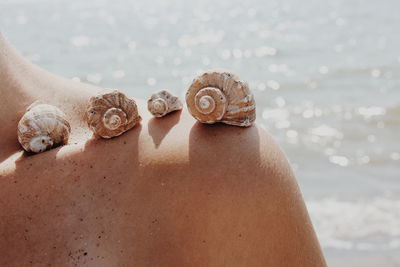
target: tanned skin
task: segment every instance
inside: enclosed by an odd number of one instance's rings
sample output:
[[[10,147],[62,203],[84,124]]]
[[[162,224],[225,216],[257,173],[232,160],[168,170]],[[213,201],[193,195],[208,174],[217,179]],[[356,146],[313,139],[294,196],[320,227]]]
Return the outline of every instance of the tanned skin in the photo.
[[[0,266],[233,266],[326,266],[321,250],[296,181],[284,154],[267,133],[257,125],[247,128],[222,125],[203,125],[194,120],[185,110],[171,114],[163,118],[152,118],[143,100],[136,100],[143,122],[121,136],[108,140],[94,138],[84,122],[83,115],[88,99],[101,89],[53,75],[29,63],[11,47],[4,37],[0,37],[0,203]],[[17,140],[17,124],[27,106],[37,100],[57,106],[65,112],[72,127],[71,139],[67,145],[34,155],[23,152]]]

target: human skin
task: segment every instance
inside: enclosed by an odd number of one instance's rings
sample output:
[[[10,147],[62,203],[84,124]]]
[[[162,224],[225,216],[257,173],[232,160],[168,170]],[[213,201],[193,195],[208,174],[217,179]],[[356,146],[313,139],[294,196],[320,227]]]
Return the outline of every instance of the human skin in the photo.
[[[49,73],[26,61],[0,36],[0,126],[0,266],[326,266],[325,262],[298,186],[283,152],[267,133],[257,125],[247,128],[222,125],[204,125],[195,121],[185,110],[173,113],[163,118],[152,118],[143,100],[136,100],[142,119],[141,123],[119,137],[107,140],[93,138],[82,117],[89,97],[97,93],[98,88],[59,77]],[[17,140],[16,127],[26,108],[36,99],[57,106],[65,112],[72,127],[70,140],[67,145],[34,155],[23,152]]]

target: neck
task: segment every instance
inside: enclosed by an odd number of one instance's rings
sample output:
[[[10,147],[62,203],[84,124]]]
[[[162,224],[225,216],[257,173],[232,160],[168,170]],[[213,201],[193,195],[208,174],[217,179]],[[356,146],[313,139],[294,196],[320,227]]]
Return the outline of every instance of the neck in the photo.
[[[74,82],[70,80],[52,74],[34,65],[28,61],[14,49],[0,33],[0,128],[0,162],[11,153],[20,150],[20,146],[17,140],[17,125],[29,105],[38,100],[44,103],[55,105],[65,112],[70,122],[74,121],[76,126],[82,126],[81,117],[84,112],[88,98],[92,95],[96,93],[98,89],[86,84]]]
[[[30,63],[25,60],[16,50],[11,47],[4,37],[0,35],[0,115],[0,138],[0,153],[16,147],[18,146],[16,135],[18,121],[22,116],[26,107],[36,100],[35,96],[24,90],[26,82],[26,77],[29,77],[29,67]]]
[[[0,111],[2,115],[0,118],[0,122],[3,123],[7,121],[11,118],[10,115],[15,113],[21,106],[24,106],[24,102],[28,100],[30,96],[23,90],[25,81],[24,76],[25,78],[28,71],[28,62],[25,61],[7,42],[4,37],[0,36],[0,91],[1,95],[0,102]]]

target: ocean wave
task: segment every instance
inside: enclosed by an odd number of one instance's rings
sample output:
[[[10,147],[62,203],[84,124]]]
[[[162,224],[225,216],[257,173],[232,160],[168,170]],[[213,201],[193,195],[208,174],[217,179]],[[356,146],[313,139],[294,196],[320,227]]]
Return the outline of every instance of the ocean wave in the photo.
[[[307,201],[307,206],[318,235],[320,241],[323,248],[330,248],[350,250],[368,250],[366,251],[396,249],[400,248],[400,200],[387,197],[374,197],[376,198],[353,201],[345,200],[327,199]]]

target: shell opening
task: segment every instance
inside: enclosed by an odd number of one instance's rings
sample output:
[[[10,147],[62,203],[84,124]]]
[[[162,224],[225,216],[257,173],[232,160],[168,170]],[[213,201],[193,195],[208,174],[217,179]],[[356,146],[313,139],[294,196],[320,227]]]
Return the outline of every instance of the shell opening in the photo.
[[[125,112],[118,108],[110,108],[105,113],[103,117],[103,122],[105,127],[111,130],[114,130],[119,128],[119,127],[127,122],[127,118]]]
[[[37,153],[42,152],[49,148],[53,146],[53,140],[48,136],[39,136],[32,138],[33,139],[29,142],[29,146],[31,151]]]
[[[199,100],[199,105],[195,107],[197,107],[198,111],[204,114],[208,114],[215,110],[215,102],[213,98],[211,96],[205,95],[206,96],[202,96]]]

